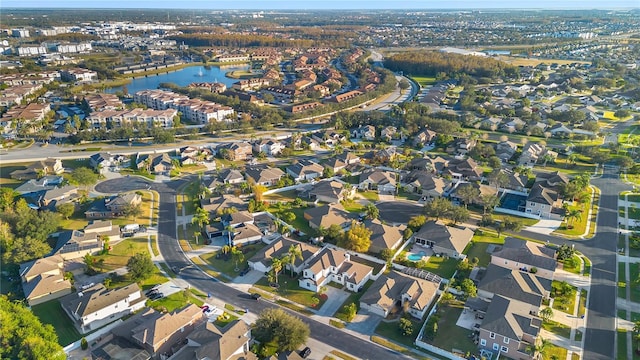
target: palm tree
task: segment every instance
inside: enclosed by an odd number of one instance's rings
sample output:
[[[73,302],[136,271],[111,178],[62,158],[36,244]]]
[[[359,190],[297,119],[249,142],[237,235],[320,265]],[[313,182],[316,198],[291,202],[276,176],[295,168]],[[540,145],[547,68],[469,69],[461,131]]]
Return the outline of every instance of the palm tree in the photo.
[[[280,271],[281,271],[283,266],[283,262],[281,259],[277,258],[272,258],[272,270],[274,274],[275,282],[277,285],[278,281],[278,275]]]
[[[582,210],[578,209],[568,209],[565,215],[565,219],[567,223],[567,228],[573,228],[573,224],[575,220],[580,221],[582,218]]]
[[[191,220],[191,224],[196,224],[201,230],[205,224],[209,224],[210,220],[208,211],[200,207],[198,207],[195,212]]]
[[[235,264],[235,269],[234,269],[236,272],[240,270],[238,266],[239,261],[240,262],[243,262],[245,259],[243,252],[235,246],[231,248],[232,257],[233,257]]]
[[[291,277],[295,276],[294,275],[294,269],[296,258],[303,259],[302,254],[300,248],[294,245],[291,245],[289,249],[287,259],[290,267],[291,273]]]

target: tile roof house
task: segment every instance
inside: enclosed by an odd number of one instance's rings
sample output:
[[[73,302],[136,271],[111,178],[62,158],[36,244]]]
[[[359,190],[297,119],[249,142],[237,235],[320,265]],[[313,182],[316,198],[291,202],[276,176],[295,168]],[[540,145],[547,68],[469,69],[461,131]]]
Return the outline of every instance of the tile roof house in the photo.
[[[419,170],[434,173],[441,173],[447,166],[450,161],[439,156],[432,158],[427,156],[422,158],[416,158],[412,159],[409,166],[413,170]]]
[[[538,345],[540,330],[543,321],[537,315],[538,307],[498,295],[493,297],[485,314],[479,329],[479,341],[480,347],[495,354],[501,353],[505,357],[529,360],[534,359],[534,352],[530,350],[533,346]]]
[[[59,175],[64,172],[64,168],[60,159],[48,158],[47,159],[33,163],[23,170],[16,170],[10,173],[11,178],[19,180],[36,179],[46,175]]]
[[[383,223],[378,219],[371,220],[368,220],[364,222],[365,227],[372,232],[370,238],[371,244],[368,252],[378,253],[385,249],[390,249],[394,250],[402,244],[404,226],[400,227],[387,225]]]
[[[351,129],[351,138],[362,139],[371,141],[375,140],[376,135],[376,131],[374,126],[372,125],[361,125],[357,128]]]
[[[125,321],[123,324],[112,330],[114,336],[127,339],[143,349],[153,356],[169,352],[175,344],[184,343],[192,331],[207,320],[201,309],[192,303],[182,308],[168,313],[160,313],[151,309],[140,312]]]
[[[128,192],[130,193],[121,194],[103,199],[96,200],[86,212],[85,210],[85,217],[89,219],[102,219],[123,216],[125,211],[128,206],[136,206],[142,203],[142,197],[138,194],[134,192]]]
[[[445,225],[441,220],[435,221],[431,220],[424,224],[414,236],[416,244],[424,245],[433,249],[434,253],[441,254],[456,258],[464,258],[463,251],[474,235],[473,229],[454,227]]]
[[[226,157],[230,160],[235,161],[242,160],[246,160],[251,158],[253,153],[252,154],[253,149],[250,143],[244,142],[234,142],[221,148],[228,150],[226,152]]]
[[[507,163],[513,156],[517,152],[518,146],[516,143],[509,141],[502,141],[497,144],[495,149],[496,155],[503,163]]]
[[[424,129],[417,134],[415,135],[413,140],[414,146],[420,145],[422,146],[429,145],[434,143],[437,137],[437,133],[434,131],[428,129]]]
[[[326,246],[308,262],[308,267],[303,270],[302,275],[299,280],[299,286],[317,292],[323,286],[332,281],[345,286],[349,290],[353,292],[358,292],[371,277],[373,272],[373,268],[367,265],[351,261],[349,254],[343,250],[333,249]]]
[[[235,169],[225,169],[220,171],[218,177],[223,183],[228,184],[237,184],[241,183],[245,181],[245,179],[241,172]]]
[[[424,318],[428,309],[435,298],[440,284],[435,282],[409,276],[395,271],[389,273],[379,277],[371,286],[360,299],[360,304],[361,308],[378,315],[385,317],[391,313],[395,308],[407,310],[412,316],[420,319]]]
[[[231,195],[221,195],[223,196],[201,199],[200,204],[203,209],[210,212],[214,216],[216,217],[222,214],[225,209],[234,208],[239,211],[247,210],[248,204],[238,197]]]
[[[341,160],[348,165],[356,164],[360,162],[360,157],[352,152],[346,151],[341,154],[337,155],[337,158]]]
[[[477,288],[479,297],[490,299],[495,295],[499,295],[527,303],[534,306],[540,306],[544,298],[549,298],[551,289],[551,280],[536,275],[529,272],[507,268],[492,263],[487,266],[485,274],[479,282]]]
[[[313,185],[313,188],[308,193],[309,198],[316,201],[328,203],[338,203],[343,200],[352,196],[353,196],[353,189],[350,185],[337,181],[333,180],[331,181],[321,181]]]
[[[414,170],[408,174],[405,179],[405,183],[404,187],[407,191],[419,194],[431,199],[441,197],[445,191],[447,184],[442,178],[434,176],[433,174],[422,170]]]
[[[72,286],[69,280],[64,279],[63,272],[64,259],[60,255],[56,255],[28,262],[20,265],[19,273],[21,277],[23,291],[26,299],[30,306],[40,304],[66,295],[72,293]]]
[[[323,228],[329,228],[331,225],[336,224],[344,227],[352,221],[353,215],[346,211],[341,204],[337,203],[338,204],[330,204],[308,209],[304,211],[304,218],[309,222],[309,226],[314,229]]]
[[[270,167],[250,166],[245,169],[245,174],[247,181],[257,184],[267,186],[272,186],[276,184],[285,174],[282,170],[276,167]]]
[[[335,173],[336,173],[346,168],[347,164],[342,160],[337,157],[333,157],[328,159],[323,162],[324,167],[330,169]]]
[[[255,360],[259,359],[250,351],[251,335],[251,328],[248,324],[241,320],[236,320],[223,328],[220,328],[212,322],[207,322],[201,325],[197,328],[188,336],[186,345],[171,357],[172,360]]]
[[[482,170],[474,160],[470,158],[465,159],[454,159],[450,160],[442,172],[441,174],[451,176],[455,180],[463,180],[465,179],[471,181],[479,180],[482,178],[483,172]]]
[[[529,271],[534,267],[537,269],[536,276],[552,280],[557,265],[556,258],[556,250],[542,245],[509,237],[507,237],[501,250],[493,252],[491,258],[491,263],[496,265],[514,270],[520,270]]]
[[[257,252],[253,257],[248,260],[249,267],[260,272],[265,273],[271,270],[271,259],[276,258],[281,258],[289,253],[289,251],[292,246],[298,248],[302,258],[296,257],[293,266],[293,273],[301,273],[306,264],[314,255],[318,253],[321,249],[315,246],[305,243],[282,237],[281,237]],[[291,264],[286,263],[285,268],[290,271]]]
[[[380,192],[378,193],[395,194],[396,192],[396,184],[397,186],[396,176],[393,172],[375,169],[369,169],[371,170],[364,171],[360,174],[358,188],[363,191],[372,190]]]
[[[557,191],[543,186],[542,183],[535,183],[530,190],[526,200],[526,213],[543,218],[561,217],[556,213],[554,217],[554,208],[559,210],[562,206],[562,199]]]
[[[252,148],[254,152],[258,153],[262,152],[268,156],[275,156],[281,153],[284,148],[285,148],[284,144],[277,140],[269,139],[265,139],[263,140],[258,140],[252,144]]]
[[[137,284],[133,283],[124,287],[108,290],[101,284],[94,285],[90,288],[77,293],[68,295],[60,300],[62,307],[83,335],[89,332],[143,308],[145,304],[146,299]]]
[[[324,170],[323,166],[313,161],[305,159],[301,159],[295,164],[291,165],[286,168],[286,172],[296,181],[302,181],[311,180],[317,178],[322,177]]]

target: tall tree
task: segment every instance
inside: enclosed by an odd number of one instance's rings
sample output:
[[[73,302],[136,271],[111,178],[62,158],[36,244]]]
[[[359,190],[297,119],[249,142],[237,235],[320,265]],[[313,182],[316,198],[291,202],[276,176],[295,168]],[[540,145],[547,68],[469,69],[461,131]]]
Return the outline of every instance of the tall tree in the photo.
[[[71,181],[76,184],[80,186],[86,187],[95,184],[98,180],[98,175],[92,170],[86,167],[80,167],[73,170],[71,174]]]
[[[62,216],[66,219],[67,219],[72,216],[75,210],[75,206],[73,203],[69,202],[68,203],[64,203],[56,207],[56,211]]]
[[[294,245],[291,245],[288,250],[287,257],[289,264],[291,272],[291,275],[293,278],[294,274],[294,270],[296,259],[304,260],[303,259],[301,250],[298,246]]]
[[[271,262],[272,271],[274,275],[275,282],[277,285],[278,281],[278,275],[282,270],[283,266],[283,262],[282,259],[278,258],[272,258],[272,264]]]
[[[256,339],[262,343],[275,342],[277,345],[277,352],[290,351],[297,349],[301,345],[305,343],[310,334],[310,328],[299,318],[289,314],[281,309],[267,309],[260,314],[253,327],[252,332]]]
[[[364,210],[366,214],[367,218],[372,219],[370,220],[377,219],[379,216],[379,209],[374,205],[376,204],[369,203],[365,206]]]
[[[350,229],[343,234],[338,240],[338,246],[350,250],[358,252],[367,252],[371,244],[370,238],[372,233],[371,230],[367,229],[364,224],[362,224],[352,221]]]
[[[155,266],[148,253],[137,253],[127,261],[127,268],[130,276],[132,280],[137,281],[145,280],[151,276],[155,270]]]
[[[239,271],[239,265],[237,264],[244,262],[245,258],[244,253],[239,249],[235,246],[231,248],[231,252],[235,265],[235,271]]]
[[[468,204],[475,200],[479,199],[480,195],[480,190],[470,184],[462,185],[458,187],[455,193],[457,197],[461,199],[464,204],[466,209]]]
[[[434,218],[437,220],[442,217],[447,217],[449,213],[453,206],[450,200],[443,198],[436,198],[429,202],[424,205],[424,211],[426,215]]]
[[[495,207],[499,205],[501,199],[497,196],[493,194],[483,194],[485,195],[481,195],[481,200],[483,207],[483,215],[487,213],[487,209],[491,213]]]
[[[125,216],[131,218],[136,222],[137,218],[143,215],[143,211],[141,205],[142,204],[133,204],[129,203],[131,204],[126,204],[126,205],[123,210]]]
[[[11,302],[5,295],[0,295],[0,317],[2,325],[0,328],[0,342],[3,344],[0,347],[0,358],[5,359],[30,360],[44,359],[53,360],[63,360],[67,358],[62,348],[58,342],[58,337],[52,325],[48,324],[42,324],[40,320],[34,313],[18,302]]]

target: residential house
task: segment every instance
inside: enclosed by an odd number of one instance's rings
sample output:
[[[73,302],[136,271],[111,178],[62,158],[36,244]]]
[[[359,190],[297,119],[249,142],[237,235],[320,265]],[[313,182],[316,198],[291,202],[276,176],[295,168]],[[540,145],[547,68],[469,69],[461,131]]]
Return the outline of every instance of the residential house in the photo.
[[[477,190],[478,196],[471,200],[470,204],[483,205],[482,196],[491,195],[496,195],[496,189],[488,185],[482,184],[475,182],[458,182],[453,190],[449,193],[449,198],[462,204],[464,201],[458,194],[460,190],[467,187],[471,187]]]
[[[329,130],[328,131],[317,133],[313,133],[311,137],[319,143],[329,146],[334,146],[344,142],[348,139],[344,135],[338,132]]]
[[[536,175],[535,183],[538,183],[545,187],[556,191],[561,192],[563,187],[569,183],[569,178],[565,174],[558,171],[553,172],[538,172]]]
[[[304,211],[304,218],[309,222],[309,226],[314,229],[323,228],[328,228],[332,225],[336,224],[344,227],[348,225],[354,217],[351,213],[347,212],[341,204],[338,203],[334,204],[330,204],[308,209]]]
[[[276,156],[280,154],[285,147],[283,143],[277,140],[269,139],[262,140],[258,140],[252,144],[254,153],[263,153],[268,156]]]
[[[135,282],[124,287],[108,290],[102,284],[98,284],[75,294],[68,295],[60,300],[62,307],[70,318],[80,331],[83,334],[87,333],[135,312],[141,309],[145,306],[146,297],[142,294],[141,290]]]
[[[206,198],[200,200],[200,204],[202,208],[212,214],[213,217],[216,217],[220,215],[227,209],[234,209],[237,211],[242,211],[248,209],[248,204],[238,197],[233,195],[225,195],[227,194],[218,197]]]
[[[333,249],[329,247],[325,246],[320,252],[309,261],[308,267],[303,270],[301,278],[299,280],[299,286],[315,292],[330,282],[334,282],[345,286],[349,290],[353,292],[358,292],[373,275],[373,268],[367,265],[351,261],[351,255],[343,250]]]
[[[23,292],[30,307],[39,304],[64,296],[72,292],[72,285],[70,281],[64,278],[64,260],[60,255],[55,255],[24,263],[20,265],[19,273],[22,281]]]
[[[561,214],[559,212],[562,206],[562,199],[557,191],[543,186],[542,183],[535,183],[530,190],[526,202],[526,207],[525,212],[543,219],[557,218],[561,218]]]
[[[454,154],[459,156],[463,155],[467,155],[477,144],[477,140],[473,139],[465,138],[458,138],[453,141],[446,146],[446,152],[450,154]]]
[[[225,184],[239,184],[245,181],[244,177],[240,171],[235,169],[224,169],[219,172],[218,178]]]
[[[427,156],[422,158],[416,158],[412,159],[409,165],[411,170],[419,170],[428,172],[433,173],[442,173],[450,161],[439,156],[432,158]]]
[[[456,227],[445,225],[443,221],[439,220],[435,221],[431,220],[424,224],[416,234],[414,234],[415,242],[417,244],[429,247],[437,254],[443,254],[450,257],[459,258],[464,258],[463,251],[472,238],[474,234],[473,230],[465,227]]]
[[[240,246],[257,243],[261,241],[263,236],[262,230],[256,226],[253,222],[253,216],[251,222],[243,222],[235,226],[231,226],[234,228],[230,231],[229,238],[230,242],[229,245],[234,246]]]
[[[507,131],[507,132],[511,133],[522,130],[526,124],[524,121],[518,118],[513,118],[500,126],[501,130]]]
[[[329,159],[328,159],[323,163],[324,167],[331,170],[334,174],[346,168],[348,166],[347,165],[344,161],[337,157],[333,157]]]
[[[354,195],[354,189],[350,185],[337,181],[333,180],[331,181],[321,181],[313,185],[313,188],[308,193],[308,195],[311,200],[327,203],[338,203],[341,201],[351,197]]]
[[[186,343],[187,337],[199,326],[207,320],[201,309],[192,303],[182,308],[172,312],[162,313],[157,312],[151,309],[139,312],[128,319],[121,325],[112,330],[112,334],[117,338],[124,338],[141,348],[145,350],[155,358],[160,358],[160,354],[168,353],[177,344],[182,344]]]
[[[357,139],[362,139],[366,140],[371,141],[375,140],[376,135],[376,131],[374,126],[372,125],[360,125],[359,127],[351,130],[351,137]]]
[[[396,178],[396,174],[393,172],[375,169],[371,169],[363,172],[359,176],[359,181],[358,188],[362,191],[366,191],[370,190],[377,191],[382,194],[395,194],[397,189],[396,188],[397,183]]]
[[[38,179],[39,178],[48,175],[59,175],[64,172],[64,168],[61,159],[48,158],[42,161],[38,161],[28,166],[23,170],[16,170],[10,173],[11,178],[18,180]]]
[[[516,359],[531,360],[535,358],[533,348],[538,345],[540,329],[543,321],[537,315],[538,307],[516,300],[497,295],[495,295],[490,303],[479,329],[479,345],[483,349],[505,357]]]
[[[502,122],[502,119],[493,117],[489,117],[480,121],[480,128],[494,131],[498,129]]]
[[[113,94],[101,93],[97,93],[93,94],[89,94],[85,95],[83,99],[83,103],[92,111],[115,110],[119,110],[124,108],[124,104],[120,100],[117,95]]]
[[[289,271],[293,270],[294,273],[301,273],[309,260],[320,251],[320,248],[314,246],[307,243],[301,242],[286,238],[281,237],[257,252],[252,258],[248,259],[248,263],[249,267],[262,273],[268,273],[271,269],[272,259],[276,258],[281,259],[289,254],[289,251],[292,246],[298,249],[301,256],[294,259],[293,265],[290,263],[285,264],[285,268]]]
[[[415,193],[423,196],[430,200],[442,196],[446,189],[447,185],[443,179],[435,176],[431,173],[421,170],[413,170],[406,176],[404,187],[406,191]]]
[[[103,199],[101,199],[94,201],[89,209],[85,213],[85,217],[89,219],[100,219],[111,218],[125,215],[126,209],[131,206],[137,206],[141,204],[142,200],[142,196],[134,192],[121,194]]]
[[[277,183],[285,174],[282,170],[276,167],[252,166],[248,166],[245,170],[245,175],[248,182],[251,183],[267,186],[267,187],[276,185]]]
[[[431,145],[435,143],[437,137],[437,133],[434,131],[428,129],[424,129],[417,134],[415,135],[413,140],[414,146],[427,146]]]
[[[312,180],[316,178],[322,177],[324,170],[323,166],[311,160],[304,159],[300,159],[297,163],[291,165],[286,168],[286,172],[296,181],[305,181]]]
[[[54,210],[58,205],[72,201],[78,198],[78,189],[76,186],[67,184],[61,187],[48,188],[44,190],[35,193],[23,194],[23,197],[27,199],[31,206],[42,210],[47,209]]]
[[[252,158],[253,153],[253,149],[250,143],[244,142],[235,142],[222,147],[223,151],[224,157],[232,161],[246,160]]]
[[[440,278],[435,278],[436,282],[409,276],[395,271],[391,271],[377,279],[360,299],[360,308],[375,314],[384,317],[397,311],[406,311],[414,317],[419,319],[423,319],[435,298],[438,292]]]
[[[496,145],[496,149],[495,151],[496,155],[503,163],[507,163],[514,155],[517,152],[518,146],[516,143],[506,140],[508,141],[502,141]]]
[[[557,137],[565,137],[569,136],[572,132],[572,130],[568,128],[568,127],[561,123],[558,123],[548,129],[548,132],[552,134],[552,136]]]
[[[527,143],[524,147],[521,155],[518,161],[518,165],[532,167],[542,159],[547,156],[551,157],[553,159],[557,158],[557,153],[547,149],[544,145],[536,143]]]
[[[380,136],[383,140],[390,141],[396,137],[398,133],[396,127],[392,126],[387,126],[387,127],[382,128]]]
[[[259,359],[250,351],[250,345],[252,340],[251,333],[251,328],[247,323],[242,320],[236,320],[222,328],[218,327],[214,322],[208,321],[196,328],[186,339],[186,345],[171,356],[170,360],[255,360]]]
[[[453,180],[458,181],[463,180],[474,181],[481,180],[483,175],[483,171],[474,160],[470,158],[464,159],[454,159],[450,160],[444,169],[442,173],[445,176],[450,176]]]
[[[337,155],[337,158],[343,161],[345,164],[350,165],[356,164],[360,163],[360,157],[354,153],[350,152],[346,151],[348,152],[344,152],[341,154]]]
[[[109,153],[97,153],[92,155],[89,159],[90,166],[102,174],[106,170],[111,168],[115,168],[120,165],[123,160],[124,160],[124,156],[118,155],[113,155]]]
[[[516,173],[510,170],[502,169],[499,171],[507,175],[508,183],[502,187],[507,189],[512,190],[519,192],[528,192],[527,186],[529,179],[527,175]]]
[[[167,153],[157,154],[143,155],[138,153],[136,156],[135,163],[138,169],[145,169],[153,174],[168,175],[169,171],[174,168],[171,157]]]
[[[551,280],[536,275],[529,272],[507,268],[494,264],[489,264],[486,269],[485,274],[479,282],[477,288],[478,297],[488,299],[492,299],[494,295],[498,295],[524,302],[531,305],[540,307],[543,299],[550,297],[551,285]]]
[[[557,264],[556,259],[556,251],[553,249],[540,244],[508,237],[501,249],[494,252],[491,256],[491,263],[496,265],[514,270],[531,271],[532,267],[536,269],[535,275],[552,281]]]
[[[403,231],[406,227],[404,225],[400,227],[396,226],[391,226],[383,223],[378,219],[374,219],[372,220],[366,220],[364,223],[365,227],[372,232],[370,239],[371,243],[368,252],[379,253],[385,249],[395,250],[403,243]]]

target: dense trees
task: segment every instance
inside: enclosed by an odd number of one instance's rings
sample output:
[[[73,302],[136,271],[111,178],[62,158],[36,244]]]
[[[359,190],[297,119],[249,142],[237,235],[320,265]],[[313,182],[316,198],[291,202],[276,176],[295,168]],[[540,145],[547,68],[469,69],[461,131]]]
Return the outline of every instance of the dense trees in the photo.
[[[367,252],[371,244],[370,238],[372,233],[371,230],[367,229],[365,225],[354,221],[352,221],[350,229],[345,232],[344,235],[339,238],[337,245],[341,247],[346,249],[351,250],[358,252]]]
[[[0,335],[0,359],[37,360],[43,359],[52,360],[61,360],[66,359],[66,355],[61,347],[58,343],[58,338],[52,326],[48,324],[44,325],[40,321],[35,315],[22,304],[9,301],[5,296],[0,296]]]
[[[260,314],[253,327],[252,333],[256,339],[262,343],[273,343],[277,348],[277,352],[297,349],[301,345],[305,343],[310,333],[309,327],[299,318],[291,315],[280,309],[267,309]]]
[[[60,214],[48,211],[37,211],[30,208],[24,199],[20,199],[15,202],[10,192],[2,191],[5,196],[1,197],[3,210],[0,214],[0,253],[2,253],[2,261],[6,264],[17,264],[39,258],[51,251],[51,248],[46,241],[50,233],[55,232],[59,225],[61,218]]]
[[[494,59],[475,56],[469,56],[432,51],[427,52],[406,52],[393,55],[385,59],[385,66],[394,71],[403,71],[410,74],[429,76],[435,77],[440,73],[445,73],[450,74],[455,78],[463,74],[468,74],[473,76],[493,78],[506,76],[511,77],[517,73],[517,68],[508,64]]]

